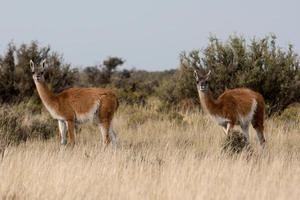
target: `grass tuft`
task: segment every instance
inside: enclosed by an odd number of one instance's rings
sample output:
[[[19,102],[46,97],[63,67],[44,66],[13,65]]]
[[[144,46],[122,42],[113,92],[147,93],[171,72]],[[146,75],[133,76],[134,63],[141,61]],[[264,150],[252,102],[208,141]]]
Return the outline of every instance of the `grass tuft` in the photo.
[[[222,143],[222,150],[228,153],[232,154],[236,154],[240,153],[247,148],[248,150],[249,148],[249,144],[247,144],[247,141],[244,135],[240,131],[234,130],[229,134],[228,134]]]

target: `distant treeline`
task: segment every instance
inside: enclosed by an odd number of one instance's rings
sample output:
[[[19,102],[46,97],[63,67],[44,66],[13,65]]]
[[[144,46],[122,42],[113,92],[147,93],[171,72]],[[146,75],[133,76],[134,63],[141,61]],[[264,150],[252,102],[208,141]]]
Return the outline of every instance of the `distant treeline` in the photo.
[[[75,86],[86,87],[107,87],[114,88],[120,98],[120,102],[126,104],[136,104],[146,106],[150,97],[157,97],[160,101],[159,109],[165,110],[174,109],[194,109],[199,108],[198,96],[191,66],[198,66],[202,71],[212,70],[211,89],[216,97],[226,89],[238,87],[248,87],[261,93],[264,97],[268,106],[268,115],[281,111],[291,104],[300,101],[300,82],[299,57],[290,44],[286,51],[278,46],[274,34],[261,39],[254,39],[247,43],[243,37],[235,36],[230,36],[226,42],[222,42],[215,37],[211,37],[207,47],[201,51],[197,50],[181,54],[179,68],[160,72],[150,72],[132,69],[119,70],[118,67],[126,61],[118,57],[109,57],[97,66],[89,66],[78,69],[65,62],[61,54],[51,51],[50,46],[42,47],[36,41],[18,46],[13,43],[9,43],[6,52],[0,56],[0,103],[10,103],[31,102],[27,105],[40,105],[32,78],[29,63],[30,59],[37,63],[47,58],[46,80],[53,92],[59,92],[67,88]]]

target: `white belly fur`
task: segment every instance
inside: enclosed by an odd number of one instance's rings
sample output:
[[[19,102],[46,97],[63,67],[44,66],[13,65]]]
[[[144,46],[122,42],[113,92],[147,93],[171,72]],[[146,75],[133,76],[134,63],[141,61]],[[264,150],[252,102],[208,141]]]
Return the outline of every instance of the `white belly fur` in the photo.
[[[252,104],[251,109],[247,115],[243,116],[240,113],[239,116],[239,120],[240,124],[249,124],[252,120],[257,108],[257,102],[254,98]]]
[[[216,115],[212,115],[212,117],[218,124],[222,126],[227,124],[230,120],[221,116]]]
[[[257,108],[257,102],[254,98],[252,104],[251,109],[248,114],[247,114],[244,116],[240,114],[239,115],[239,120],[238,120],[240,124],[249,124],[252,120]],[[227,124],[230,120],[221,116],[217,115],[211,115],[211,116],[219,125],[223,126]]]
[[[76,120],[79,122],[84,123],[82,122],[92,121],[94,119],[95,115],[97,112],[99,108],[99,103],[95,103],[89,111],[85,113],[76,113]]]

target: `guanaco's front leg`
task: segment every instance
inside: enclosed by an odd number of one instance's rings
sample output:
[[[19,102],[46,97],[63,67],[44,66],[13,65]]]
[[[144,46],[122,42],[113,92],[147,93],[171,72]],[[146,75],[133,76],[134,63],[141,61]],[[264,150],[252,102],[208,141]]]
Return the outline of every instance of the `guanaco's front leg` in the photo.
[[[68,133],[69,142],[71,145],[75,145],[75,129],[74,122],[72,121],[67,121],[67,125]]]
[[[225,130],[224,126],[223,129],[225,133],[226,137],[228,135],[233,128],[234,126],[235,125],[229,122],[228,124],[227,122],[227,126]]]
[[[62,145],[66,145],[67,143],[67,126],[66,122],[62,120],[58,120],[59,130],[59,137]]]

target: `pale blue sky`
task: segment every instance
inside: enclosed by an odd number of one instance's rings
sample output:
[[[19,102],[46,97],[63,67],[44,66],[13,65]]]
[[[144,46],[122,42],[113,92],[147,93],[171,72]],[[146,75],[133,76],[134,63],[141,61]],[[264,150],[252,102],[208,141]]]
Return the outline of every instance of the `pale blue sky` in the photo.
[[[126,60],[126,68],[135,67],[139,69],[154,70],[160,70],[178,67],[179,53],[184,50],[201,49],[207,45],[208,37],[211,33],[222,39],[226,39],[230,34],[235,33],[243,35],[248,39],[255,37],[261,37],[274,32],[278,37],[280,46],[287,47],[288,43],[294,44],[296,51],[300,53],[300,0],[247,0],[208,0],[204,1],[198,0],[122,0],[88,0],[82,1],[68,0],[53,0],[49,1],[33,0],[20,1],[14,0],[1,1],[0,14],[0,53],[4,52],[8,43],[12,40],[19,44],[24,42],[28,43],[33,40],[37,40],[43,45],[49,44],[53,50],[63,53],[65,61],[77,66],[84,66],[97,64],[108,56],[120,56]]]

